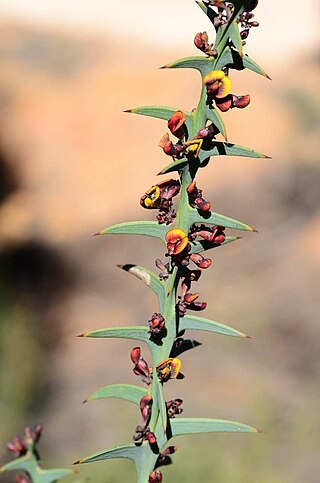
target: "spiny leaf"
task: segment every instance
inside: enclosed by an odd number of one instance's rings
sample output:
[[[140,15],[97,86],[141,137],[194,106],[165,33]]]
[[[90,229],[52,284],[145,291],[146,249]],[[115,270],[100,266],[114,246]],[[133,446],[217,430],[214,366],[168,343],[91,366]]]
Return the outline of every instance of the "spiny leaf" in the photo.
[[[256,73],[265,77],[270,78],[262,68],[252,59],[246,54],[242,58],[236,50],[229,47],[227,47],[217,62],[216,67],[217,70],[221,70],[223,67],[227,67],[232,68],[238,70],[242,70],[246,68]]]
[[[163,68],[169,68],[173,69],[182,68],[190,68],[195,69],[199,71],[203,77],[214,69],[214,59],[211,57],[209,58],[197,56],[192,56],[190,57],[186,57],[172,62],[162,67]]]
[[[15,471],[19,470],[28,471],[30,468],[31,464],[29,455],[21,457],[9,462],[1,467],[0,468],[0,473],[3,473],[9,471]]]
[[[200,240],[191,243],[191,249],[190,253],[201,253],[204,251],[226,245],[241,238],[242,237],[226,237],[223,243],[219,244],[214,243],[207,240]]]
[[[162,225],[155,221],[132,221],[113,225],[95,234],[98,235],[117,234],[130,235],[143,235],[153,237],[160,239],[165,242],[166,228]]]
[[[238,422],[225,420],[205,418],[179,418],[171,420],[171,425],[172,437],[177,436],[190,434],[194,434],[216,432],[236,432],[257,433],[260,431],[255,428]]]
[[[41,483],[52,483],[74,473],[74,471],[65,469],[60,469],[44,470],[40,468],[38,472],[41,478]]]
[[[247,55],[244,55],[243,58],[242,57],[244,67],[256,73],[268,78],[270,81],[271,79],[267,73],[252,59]]]
[[[205,216],[196,210],[191,208],[190,211],[190,215],[189,219],[191,224],[196,223],[200,223],[211,224],[235,229],[240,230],[255,232],[256,230],[248,225],[244,223],[228,217],[217,213],[212,212],[208,212]]]
[[[179,330],[201,330],[211,332],[218,334],[236,337],[246,338],[247,336],[243,333],[233,328],[223,324],[205,318],[194,316],[186,315],[180,319],[179,324]]]
[[[159,279],[159,276],[155,274],[151,271],[141,266],[130,264],[123,265],[117,265],[122,269],[135,276],[144,283],[151,288],[158,298],[160,307],[160,313],[164,305],[165,299],[165,285],[163,281]]]
[[[88,401],[106,398],[117,398],[125,400],[133,403],[139,406],[140,401],[147,393],[147,389],[137,386],[129,384],[114,384],[100,388],[94,392],[89,395],[85,402]]]
[[[172,115],[179,109],[165,106],[144,106],[125,111],[126,112],[138,114],[151,117],[157,118],[168,121],[172,116]],[[189,131],[191,124],[191,116],[190,112],[183,111],[186,115],[186,126]]]
[[[140,459],[139,454],[139,448],[133,444],[132,445],[122,446],[104,450],[93,454],[74,463],[77,464],[81,464],[117,458],[125,458],[133,460],[137,465]]]
[[[200,162],[200,163],[207,159],[208,157],[221,155],[236,156],[240,156],[254,158],[269,158],[269,157],[250,148],[234,144],[218,141],[212,141],[209,143],[204,143],[198,157]]]
[[[123,338],[128,339],[139,340],[145,342],[149,342],[148,328],[143,326],[134,326],[130,327],[116,327],[106,328],[88,332],[80,335],[80,337],[103,338]]]
[[[161,175],[166,174],[174,171],[178,171],[184,168],[184,167],[188,165],[189,161],[187,158],[183,158],[180,160],[175,161],[168,165],[164,168],[157,174]]]

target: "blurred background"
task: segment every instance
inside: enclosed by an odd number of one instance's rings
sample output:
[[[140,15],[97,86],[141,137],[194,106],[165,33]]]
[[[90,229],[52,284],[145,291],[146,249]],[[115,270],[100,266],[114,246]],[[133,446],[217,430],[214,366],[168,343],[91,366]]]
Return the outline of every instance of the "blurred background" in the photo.
[[[153,269],[155,258],[163,255],[162,243],[142,237],[91,237],[92,233],[116,222],[151,218],[153,214],[140,209],[139,198],[157,179],[155,174],[169,161],[156,144],[166,129],[165,122],[122,113],[125,109],[150,104],[170,105],[191,110],[197,103],[200,86],[197,72],[157,70],[160,66],[182,56],[198,55],[192,41],[196,32],[207,30],[212,39],[211,25],[192,0],[142,0],[114,2],[98,0],[1,0],[0,63],[0,410],[0,464],[8,461],[6,442],[26,425],[40,421],[46,426],[40,448],[44,465],[65,466],[100,449],[128,442],[141,418],[138,410],[126,402],[109,400],[80,404],[90,392],[103,385],[119,382],[136,383],[129,354],[133,342],[75,338],[78,333],[107,326],[144,324],[157,307],[154,295],[134,278],[116,268],[117,263],[138,263]],[[166,481],[234,483],[319,483],[320,410],[319,305],[320,257],[319,69],[318,4],[313,1],[261,2],[255,16],[261,26],[250,34],[245,51],[267,70],[273,82],[247,71],[232,74],[235,94],[251,94],[252,103],[245,111],[235,110],[224,114],[229,140],[264,152],[274,159],[213,158],[206,170],[199,173],[198,183],[216,211],[247,222],[260,232],[211,253],[214,263],[198,283],[202,299],[208,302],[206,317],[231,325],[255,338],[245,340],[195,333],[191,335],[205,344],[181,356],[186,379],[168,385],[167,395],[184,399],[184,415],[235,419],[264,429],[264,434],[193,436],[179,439],[173,466],[163,470]],[[96,483],[136,482],[135,471],[131,462],[118,460],[81,467],[78,473]],[[15,481],[12,474],[3,482]]]

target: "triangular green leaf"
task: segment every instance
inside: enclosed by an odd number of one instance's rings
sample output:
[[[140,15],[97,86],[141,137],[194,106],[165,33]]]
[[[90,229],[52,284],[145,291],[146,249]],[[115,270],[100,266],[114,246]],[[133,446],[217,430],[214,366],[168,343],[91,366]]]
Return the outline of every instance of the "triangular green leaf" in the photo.
[[[100,388],[94,392],[89,395],[86,401],[108,398],[117,398],[125,400],[133,403],[139,406],[140,401],[147,393],[147,389],[137,386],[129,384],[113,384]]]
[[[209,143],[204,143],[198,157],[201,164],[208,157],[221,155],[236,156],[240,156],[254,158],[267,158],[269,157],[252,149],[238,145],[219,141],[213,141]]]
[[[189,161],[187,158],[183,158],[180,160],[175,161],[168,165],[159,172],[158,174],[161,175],[176,171],[179,171],[188,165]]]
[[[38,472],[41,478],[41,483],[52,483],[57,481],[61,479],[74,473],[74,471],[65,469],[60,469],[44,470],[40,468]]]
[[[128,112],[142,115],[157,118],[168,121],[172,116],[172,115],[179,109],[165,106],[143,106],[136,108],[124,112]],[[188,130],[190,130],[191,124],[191,117],[189,112],[185,111],[184,112],[186,115],[186,126]]]
[[[204,433],[219,432],[235,432],[256,433],[260,431],[253,427],[240,423],[233,421],[224,420],[207,418],[179,418],[170,420],[171,426],[172,437],[177,436],[183,435]]]
[[[113,225],[97,233],[97,235],[115,234],[132,235],[143,235],[153,237],[160,239],[165,242],[165,237],[167,230],[164,226],[155,221],[132,221]]]
[[[212,212],[208,212],[204,217],[198,210],[190,208],[190,224],[196,223],[200,223],[211,224],[239,230],[249,231],[253,232],[257,230],[244,223],[220,214]]]
[[[262,68],[252,59],[246,54],[242,58],[239,54],[234,48],[227,47],[223,52],[216,64],[216,69],[222,69],[223,67],[227,67],[232,68],[238,70],[242,70],[246,68],[256,73],[265,77],[270,78]]]
[[[201,253],[207,250],[227,245],[228,244],[241,238],[239,237],[226,237],[223,243],[219,244],[216,244],[207,240],[200,240],[191,243],[191,248],[190,253]]]
[[[80,335],[82,337],[99,338],[120,338],[138,340],[149,343],[149,339],[148,328],[143,326],[133,326],[131,327],[116,327],[106,328],[88,332]]]
[[[137,465],[140,459],[139,451],[140,447],[133,445],[122,446],[104,450],[93,454],[76,462],[75,464],[81,464],[94,462],[111,459],[120,458],[125,458],[133,460]]]
[[[158,278],[160,277],[148,269],[137,265],[127,264],[125,265],[119,265],[119,267],[131,274],[135,276],[144,283],[151,288],[158,298],[160,307],[160,313],[164,305],[165,299],[165,285],[163,281]]]
[[[194,69],[199,71],[203,77],[214,69],[214,63],[215,59],[211,57],[210,58],[206,57],[194,56],[186,57],[172,62],[162,67],[163,68],[177,69],[178,68],[189,68]]]
[[[223,324],[208,319],[195,316],[186,315],[179,320],[179,330],[201,330],[211,332],[218,334],[236,337],[246,338],[247,336],[241,332],[237,330]]]

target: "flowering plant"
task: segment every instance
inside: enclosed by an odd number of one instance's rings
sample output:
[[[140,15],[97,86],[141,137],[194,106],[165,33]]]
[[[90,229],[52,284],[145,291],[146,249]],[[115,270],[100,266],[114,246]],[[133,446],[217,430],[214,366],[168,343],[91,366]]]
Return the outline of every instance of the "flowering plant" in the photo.
[[[134,461],[137,469],[139,483],[158,483],[162,481],[161,465],[171,463],[171,456],[176,450],[176,446],[166,446],[172,438],[179,435],[222,431],[229,432],[259,432],[255,428],[238,422],[204,418],[183,418],[178,416],[183,412],[182,399],[166,400],[164,389],[166,384],[175,379],[182,379],[180,354],[200,344],[184,337],[187,330],[200,330],[237,337],[247,337],[238,330],[202,317],[191,315],[190,311],[203,311],[207,304],[199,300],[199,293],[193,291],[193,285],[198,281],[203,271],[211,266],[211,259],[202,254],[207,251],[233,242],[238,237],[226,235],[227,229],[254,231],[249,225],[212,211],[210,202],[206,200],[195,179],[199,169],[207,166],[212,156],[225,155],[261,158],[267,157],[251,149],[217,139],[219,135],[227,139],[226,128],[219,112],[234,108],[245,108],[250,102],[250,95],[236,95],[232,93],[232,71],[246,68],[263,76],[268,77],[258,64],[242,51],[251,28],[259,26],[252,12],[258,4],[257,0],[240,0],[226,1],[216,0],[196,2],[211,21],[216,32],[215,43],[210,45],[207,32],[198,32],[194,40],[195,46],[205,55],[180,59],[162,68],[192,68],[200,71],[202,83],[200,99],[197,107],[189,112],[179,109],[159,106],[139,107],[126,112],[164,119],[173,139],[167,131],[162,137],[159,144],[171,161],[159,174],[166,175],[177,172],[179,179],[165,179],[147,189],[140,199],[141,206],[146,209],[159,211],[155,221],[142,221],[117,224],[100,231],[97,235],[118,234],[144,235],[161,239],[166,247],[166,261],[156,259],[155,264],[160,271],[159,275],[138,265],[123,265],[122,269],[134,275],[152,289],[158,297],[159,307],[145,326],[108,328],[82,334],[86,337],[134,339],[146,343],[151,353],[150,364],[141,356],[141,347],[134,347],[131,352],[134,373],[141,378],[144,386],[120,384],[106,386],[91,394],[88,399],[116,397],[132,402],[140,408],[142,423],[137,426],[133,435],[133,443],[99,452],[79,461],[85,463],[114,458],[128,458]],[[174,198],[180,195],[179,203],[174,208]]]
[[[82,459],[76,463],[86,463],[115,458],[127,458],[135,462],[139,483],[160,483],[163,479],[160,467],[171,463],[176,447],[168,444],[173,437],[190,434],[216,432],[259,432],[256,428],[234,421],[206,418],[184,418],[180,416],[183,411],[183,402],[178,396],[172,400],[166,400],[165,385],[184,378],[181,368],[181,354],[197,346],[199,342],[186,338],[187,330],[196,330],[242,338],[248,337],[236,329],[191,313],[204,311],[207,305],[193,287],[202,275],[202,271],[208,269],[212,263],[205,253],[209,250],[229,244],[239,238],[228,234],[228,229],[255,232],[253,228],[242,222],[212,211],[212,205],[204,196],[196,181],[197,172],[208,165],[212,156],[244,156],[254,158],[265,158],[266,156],[249,148],[228,142],[226,129],[220,113],[233,108],[246,108],[250,102],[250,95],[235,95],[232,90],[232,71],[247,69],[263,76],[268,77],[261,67],[242,50],[251,29],[258,26],[253,13],[259,0],[204,0],[197,3],[213,24],[215,32],[215,42],[210,44],[207,32],[198,32],[193,41],[203,55],[180,59],[162,67],[167,69],[188,68],[196,69],[201,74],[201,94],[197,107],[190,111],[160,106],[148,106],[132,109],[128,112],[159,118],[167,122],[168,131],[161,138],[159,144],[165,154],[171,158],[169,164],[162,169],[159,175],[166,175],[166,179],[153,184],[140,198],[141,208],[157,211],[156,221],[136,221],[117,224],[100,231],[97,235],[123,234],[142,235],[161,239],[166,248],[165,261],[158,259],[154,262],[160,273],[155,273],[141,266],[129,264],[119,267],[146,283],[157,296],[159,306],[144,325],[106,328],[85,333],[81,337],[100,338],[124,338],[144,342],[149,348],[151,357],[144,359],[140,346],[136,346],[130,351],[134,374],[140,378],[143,385],[117,384],[102,387],[89,396],[87,400],[116,397],[136,404],[140,410],[141,420],[133,432],[132,442],[123,446],[104,450]],[[31,457],[35,460],[34,440],[28,433],[22,458]],[[34,482],[53,481],[40,479],[30,473]],[[178,173],[178,178],[171,178],[172,173]],[[179,194],[179,203],[175,202]]]

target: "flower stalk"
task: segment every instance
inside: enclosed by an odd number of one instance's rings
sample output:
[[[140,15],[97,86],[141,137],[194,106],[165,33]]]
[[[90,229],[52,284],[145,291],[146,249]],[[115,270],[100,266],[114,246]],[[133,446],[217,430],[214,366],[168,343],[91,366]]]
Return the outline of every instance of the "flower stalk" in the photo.
[[[133,265],[126,265],[121,267],[141,280],[157,294],[159,307],[145,326],[102,329],[81,335],[88,337],[115,337],[132,339],[146,343],[150,350],[152,360],[148,363],[141,355],[141,347],[133,347],[131,354],[135,374],[141,378],[145,386],[117,385],[107,386],[93,393],[88,399],[116,396],[134,403],[140,407],[142,420],[136,428],[132,444],[103,451],[82,459],[80,463],[120,457],[132,459],[136,465],[139,483],[162,482],[163,476],[159,467],[170,462],[177,447],[167,446],[172,437],[187,434],[223,431],[230,432],[259,432],[254,428],[238,422],[203,418],[180,418],[183,401],[178,398],[180,379],[184,379],[180,355],[200,344],[196,341],[184,338],[187,329],[199,330],[245,338],[244,334],[228,326],[191,314],[203,311],[207,306],[193,286],[199,279],[203,271],[211,266],[212,260],[201,254],[205,251],[222,246],[238,239],[225,233],[230,229],[254,231],[249,225],[212,211],[212,204],[204,198],[201,189],[197,187],[196,176],[199,169],[207,166],[212,156],[227,155],[261,158],[268,157],[251,149],[219,140],[222,136],[227,139],[226,130],[219,111],[247,107],[250,101],[250,95],[240,96],[232,94],[232,70],[248,69],[266,77],[265,72],[249,57],[243,54],[243,46],[251,28],[257,26],[252,13],[258,2],[237,0],[224,2],[220,1],[196,2],[212,22],[216,35],[214,43],[210,43],[207,32],[196,34],[194,44],[203,54],[198,57],[190,57],[168,64],[163,68],[193,68],[201,73],[201,92],[198,106],[190,112],[160,106],[142,107],[128,111],[166,120],[169,133],[165,133],[161,139],[160,146],[171,161],[159,174],[178,173],[178,179],[167,179],[151,186],[140,199],[140,205],[146,209],[159,210],[156,221],[122,223],[103,230],[98,234],[125,234],[144,235],[161,239],[166,246],[166,263],[157,258],[155,264],[161,273],[156,274],[145,268]],[[165,401],[165,384],[174,384],[178,395],[175,400]],[[179,195],[179,201],[174,209],[174,198]]]

